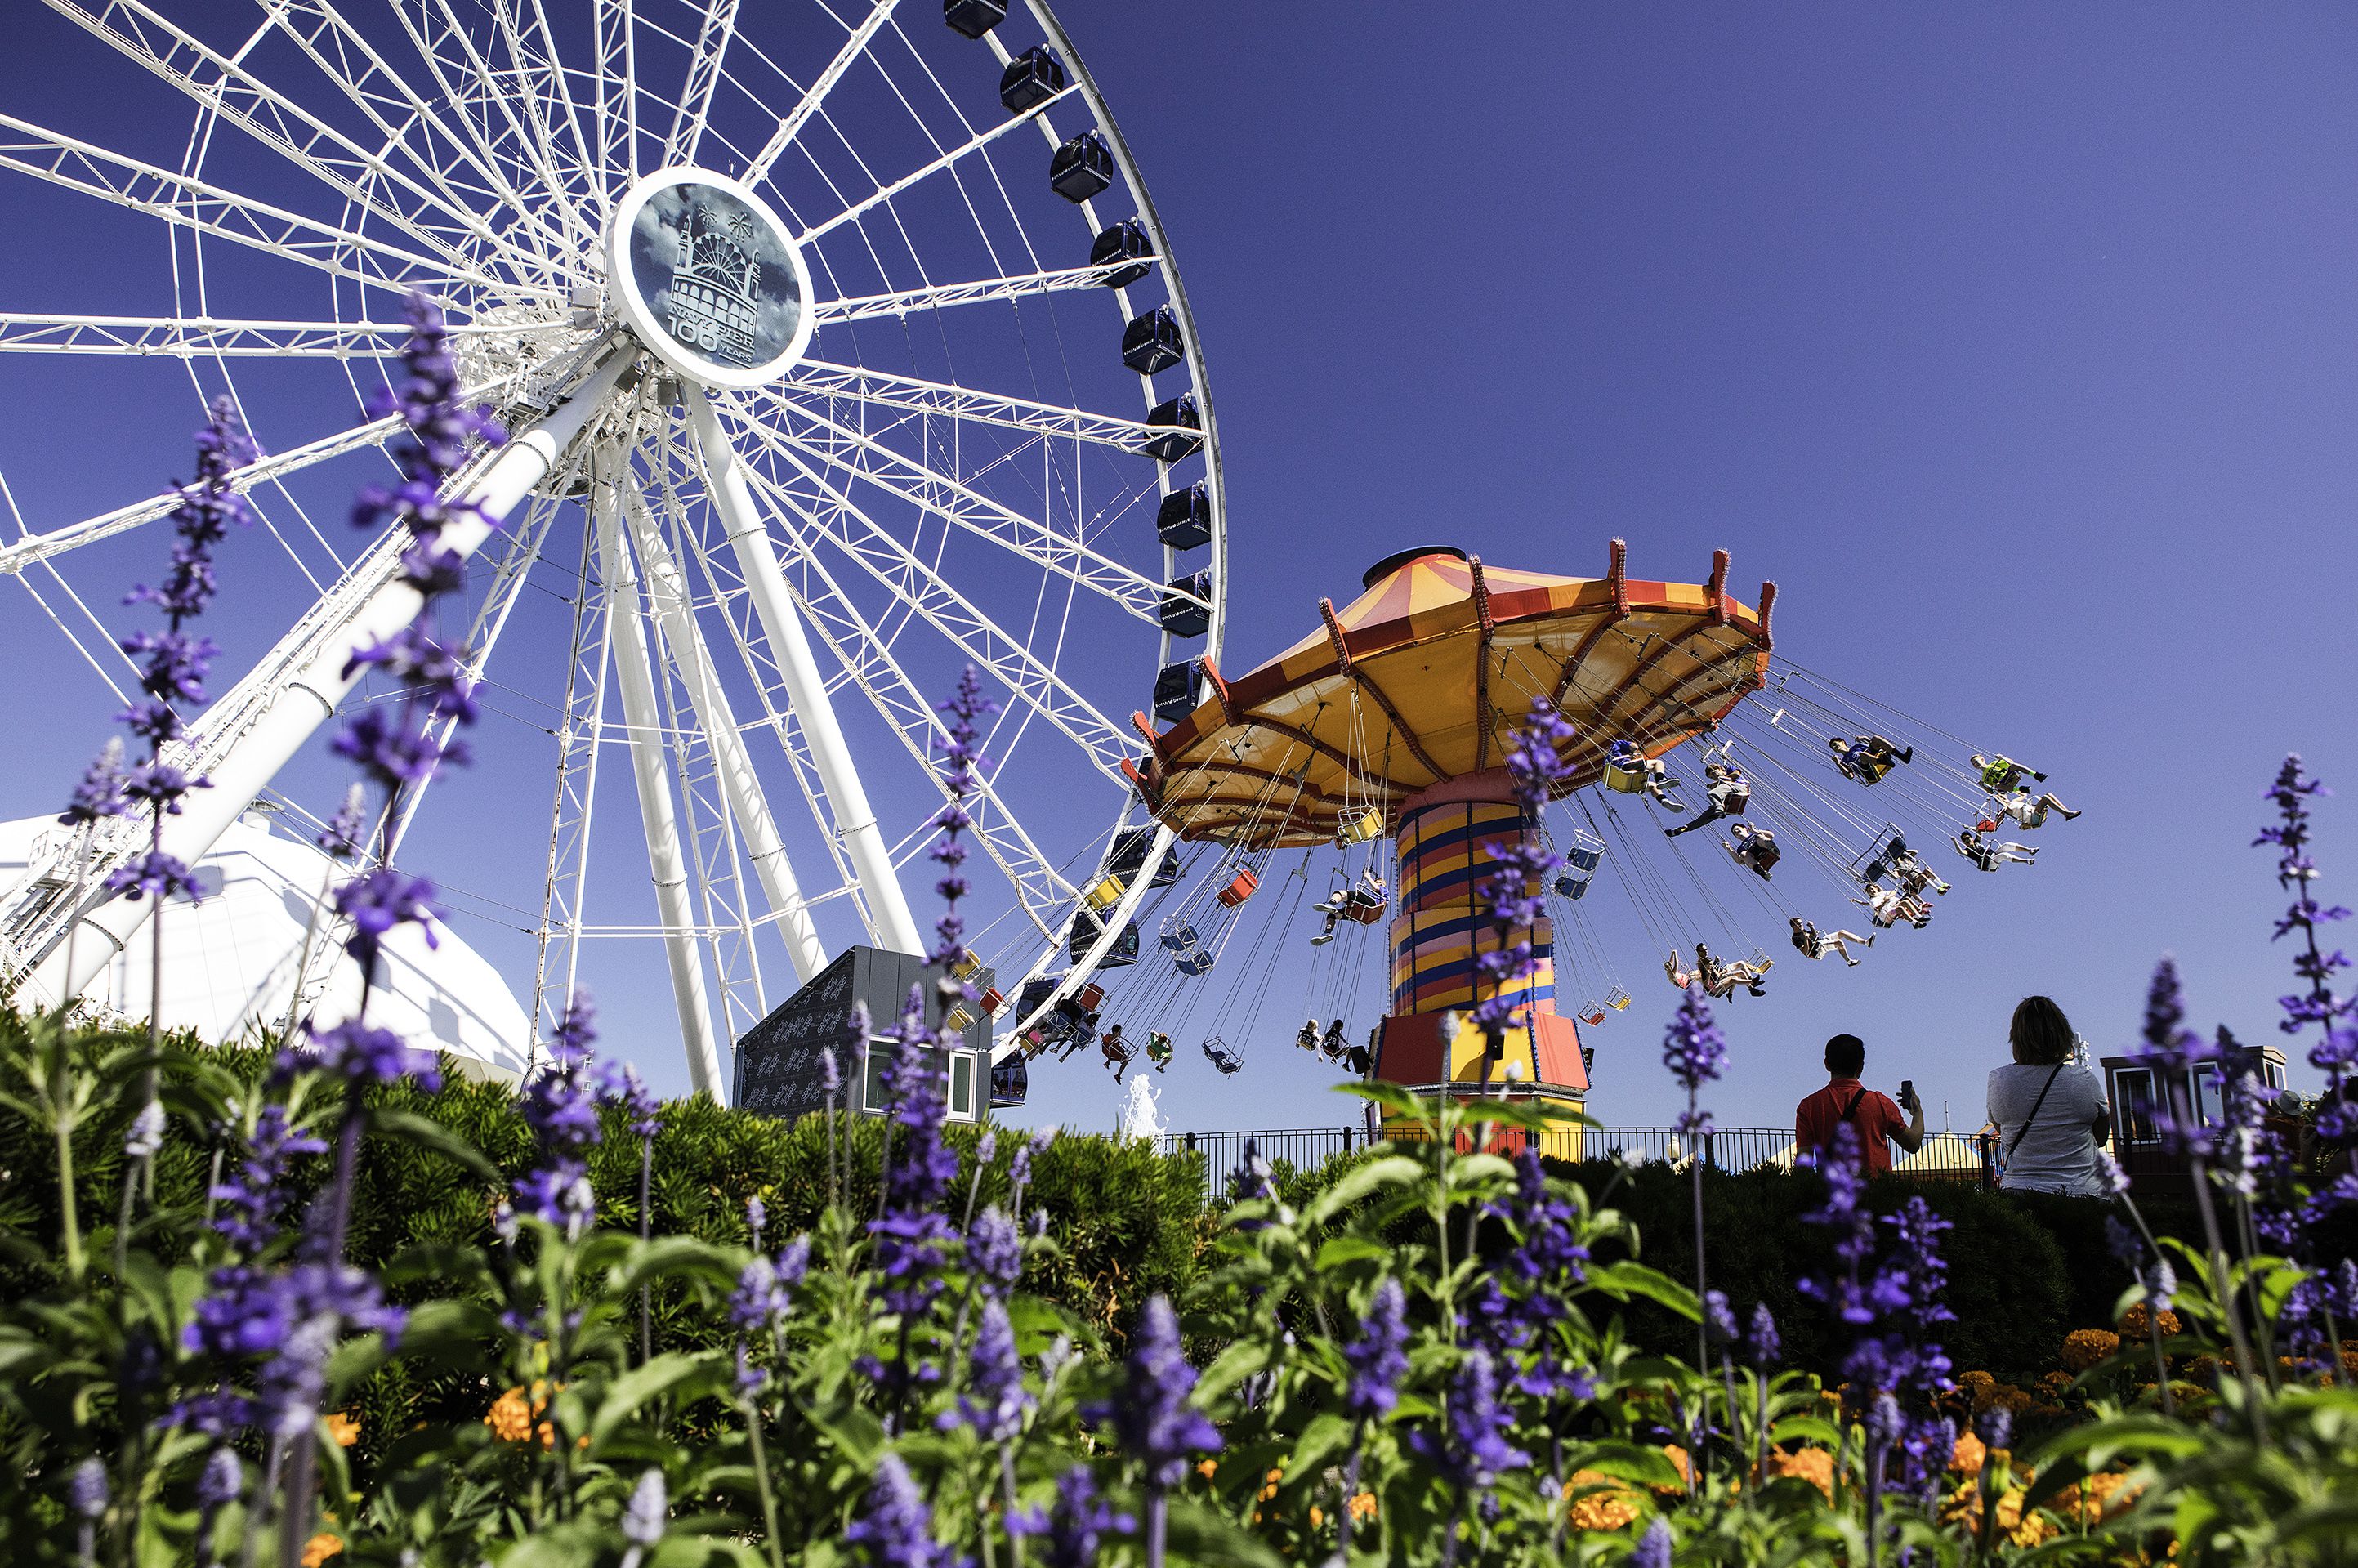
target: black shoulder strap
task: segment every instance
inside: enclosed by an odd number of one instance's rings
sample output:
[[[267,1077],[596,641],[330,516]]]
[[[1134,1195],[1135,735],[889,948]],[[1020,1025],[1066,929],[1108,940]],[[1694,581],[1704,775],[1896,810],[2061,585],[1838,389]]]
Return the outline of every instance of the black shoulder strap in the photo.
[[[1855,1094],[1848,1106],[1844,1109],[1838,1120],[1845,1123],[1851,1121],[1867,1092],[1863,1085]]]
[[[2009,1162],[2029,1129],[2044,1101],[2065,1064],[2059,1063],[2055,1065],[2025,1119],[2008,1143],[2005,1156]]]

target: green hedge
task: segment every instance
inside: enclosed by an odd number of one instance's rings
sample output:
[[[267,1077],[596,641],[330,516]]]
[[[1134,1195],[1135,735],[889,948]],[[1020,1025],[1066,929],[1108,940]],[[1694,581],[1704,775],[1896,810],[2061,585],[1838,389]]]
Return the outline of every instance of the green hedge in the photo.
[[[1944,1238],[1953,1323],[1942,1334],[1955,1365],[2024,1382],[2052,1368],[2064,1334],[2105,1324],[2128,1276],[2104,1244],[2106,1203],[1990,1192],[1964,1184],[1915,1184],[1895,1177],[1872,1185],[1870,1206],[1885,1213],[1919,1192],[1955,1227]],[[1206,1205],[1202,1153],[1159,1155],[1144,1143],[1068,1134],[1038,1157],[1025,1207],[1045,1209],[1060,1250],[1055,1272],[1029,1282],[1082,1328],[1120,1334],[1136,1304],[1156,1291],[1179,1298],[1195,1279],[1217,1216]],[[811,1226],[827,1197],[827,1135],[823,1117],[789,1123],[693,1099],[665,1105],[653,1158],[653,1232],[743,1242],[745,1200],[760,1195],[780,1236]],[[1801,1218],[1823,1201],[1823,1184],[1813,1173],[1704,1173],[1711,1280],[1744,1313],[1761,1300],[1779,1316],[1791,1364],[1833,1375],[1843,1337],[1794,1282],[1828,1266],[1831,1238]],[[492,1243],[492,1210],[505,1190],[417,1140],[375,1135],[365,1145],[352,1224],[353,1260],[384,1270],[414,1246]],[[385,1090],[375,1103],[438,1126],[480,1151],[509,1179],[530,1167],[533,1141],[512,1089],[453,1076],[442,1091]],[[1633,1219],[1648,1263],[1692,1284],[1691,1201],[1686,1175],[1657,1164],[1629,1173],[1595,1161],[1561,1169]],[[14,1118],[0,1120],[0,1231],[54,1226],[53,1159]],[[613,1112],[590,1164],[603,1225],[637,1227],[639,1145]],[[121,1160],[121,1127],[93,1122],[77,1141],[78,1184],[86,1226],[112,1216]],[[157,1199],[164,1206],[201,1206],[212,1153],[178,1121],[157,1166]],[[726,1342],[716,1307],[676,1294],[655,1303],[657,1346],[690,1348]],[[855,1205],[873,1208],[882,1124],[841,1116],[837,1126]],[[206,1074],[249,1080],[267,1068],[261,1052],[187,1050],[176,1056],[166,1092]],[[1646,1348],[1674,1353],[1690,1343],[1691,1327],[1643,1305],[1630,1316],[1631,1337]],[[2201,1225],[2190,1202],[2152,1200],[2144,1208],[2158,1233],[2199,1239]],[[1309,1173],[1278,1170],[1282,1192],[1297,1203],[1366,1155],[1341,1156]],[[984,1173],[979,1201],[1006,1203],[1008,1161],[1020,1132],[1002,1129],[998,1160]],[[965,1193],[980,1128],[952,1129]],[[0,1296],[17,1297],[29,1281],[0,1254]],[[101,1034],[83,1043],[93,1056],[112,1042]],[[314,1160],[308,1176],[322,1180],[327,1161]],[[480,1401],[471,1388],[449,1397]],[[22,1027],[0,1012],[0,1030]]]

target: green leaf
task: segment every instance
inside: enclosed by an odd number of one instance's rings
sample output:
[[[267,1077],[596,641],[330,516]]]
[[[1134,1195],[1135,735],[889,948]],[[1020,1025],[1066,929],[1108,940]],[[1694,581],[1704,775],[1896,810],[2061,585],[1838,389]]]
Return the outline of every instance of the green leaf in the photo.
[[[1228,1568],[1286,1568],[1283,1561],[1272,1550],[1222,1514],[1186,1498],[1174,1498],[1169,1503],[1168,1539],[1170,1546],[1180,1558]]]
[[[1644,1486],[1683,1489],[1685,1483],[1667,1455],[1658,1448],[1616,1441],[1606,1441],[1575,1448],[1568,1465],[1574,1470],[1592,1470],[1605,1476]]]
[[[1372,1260],[1379,1260],[1391,1258],[1394,1249],[1366,1237],[1344,1236],[1330,1238],[1321,1245],[1315,1256],[1313,1270],[1322,1273],[1351,1262]]]
[[[674,1390],[701,1374],[721,1376],[719,1351],[691,1353],[665,1352],[614,1379],[605,1389],[588,1433],[594,1451],[621,1423],[633,1418],[644,1405]]]
[[[1700,1305],[1693,1292],[1659,1271],[1632,1261],[1623,1260],[1590,1268],[1586,1273],[1589,1286],[1615,1299],[1626,1301],[1636,1295],[1650,1299],[1690,1321],[1700,1321]]]
[[[886,1442],[882,1424],[872,1412],[857,1407],[841,1406],[828,1409],[813,1409],[806,1412],[813,1423],[832,1439],[846,1459],[858,1470],[867,1471]]]
[[[1393,1154],[1357,1165],[1309,1204],[1303,1213],[1304,1224],[1323,1224],[1336,1213],[1383,1187],[1416,1182],[1425,1172],[1417,1161]]]
[[[1249,1339],[1233,1343],[1224,1349],[1206,1369],[1200,1379],[1196,1397],[1197,1402],[1212,1398],[1265,1368],[1271,1357],[1271,1347],[1261,1341]]]
[[[366,1132],[401,1141],[445,1156],[494,1186],[505,1186],[505,1179],[500,1170],[472,1146],[444,1126],[417,1114],[373,1105],[363,1111],[363,1126]]]
[[[1310,1421],[1282,1468],[1288,1478],[1314,1476],[1329,1456],[1350,1442],[1354,1423],[1343,1416],[1333,1412],[1323,1412]]]

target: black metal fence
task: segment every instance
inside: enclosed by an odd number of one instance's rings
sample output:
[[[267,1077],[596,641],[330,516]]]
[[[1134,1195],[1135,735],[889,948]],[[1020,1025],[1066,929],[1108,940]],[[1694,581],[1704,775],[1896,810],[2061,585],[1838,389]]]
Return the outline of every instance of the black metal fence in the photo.
[[[1537,1138],[1541,1153],[1563,1160],[1615,1159],[1639,1163],[1665,1162],[1682,1168],[1698,1154],[1707,1167],[1731,1173],[1792,1167],[1795,1141],[1792,1130],[1778,1128],[1719,1128],[1693,1141],[1670,1127],[1553,1128],[1541,1132],[1506,1131],[1508,1140]],[[1223,1195],[1229,1174],[1242,1164],[1249,1141],[1263,1160],[1306,1172],[1332,1157],[1368,1148],[1372,1141],[1364,1129],[1347,1127],[1169,1133],[1160,1141],[1161,1152],[1202,1153],[1207,1194]],[[1915,1179],[1995,1184],[1991,1134],[1942,1134],[1928,1140],[1921,1152],[1903,1159],[1897,1173]],[[1412,1130],[1394,1130],[1394,1143],[1416,1137]]]

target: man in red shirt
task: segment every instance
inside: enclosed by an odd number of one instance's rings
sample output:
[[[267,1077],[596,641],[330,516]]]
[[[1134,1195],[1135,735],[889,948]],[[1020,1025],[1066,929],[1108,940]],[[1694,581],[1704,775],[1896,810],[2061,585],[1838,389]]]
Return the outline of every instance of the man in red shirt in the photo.
[[[1887,1173],[1893,1169],[1887,1139],[1911,1153],[1920,1147],[1925,1132],[1923,1108],[1910,1087],[1902,1087],[1913,1119],[1903,1119],[1901,1107],[1879,1092],[1865,1088],[1859,1080],[1866,1054],[1862,1040],[1845,1033],[1829,1039],[1823,1054],[1830,1084],[1804,1098],[1796,1108],[1797,1162],[1816,1163],[1823,1151],[1831,1146],[1836,1127],[1847,1121],[1856,1133],[1868,1175]]]

